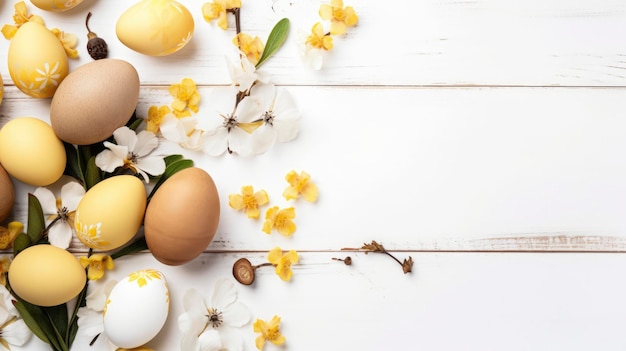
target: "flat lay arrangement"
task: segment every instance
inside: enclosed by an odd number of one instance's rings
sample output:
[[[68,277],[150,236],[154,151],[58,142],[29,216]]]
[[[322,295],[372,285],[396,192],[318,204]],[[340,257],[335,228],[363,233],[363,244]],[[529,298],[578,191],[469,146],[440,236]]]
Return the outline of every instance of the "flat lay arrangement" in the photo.
[[[553,350],[622,349],[626,344],[617,329],[626,310],[621,298],[626,291],[620,275],[626,263],[626,223],[622,214],[626,201],[626,165],[620,153],[626,148],[626,120],[623,116],[625,55],[620,34],[626,32],[626,6],[613,0],[558,2],[431,1],[385,4],[368,1],[193,0],[27,0],[0,2],[0,75],[0,350],[375,350],[392,348],[436,350]]]

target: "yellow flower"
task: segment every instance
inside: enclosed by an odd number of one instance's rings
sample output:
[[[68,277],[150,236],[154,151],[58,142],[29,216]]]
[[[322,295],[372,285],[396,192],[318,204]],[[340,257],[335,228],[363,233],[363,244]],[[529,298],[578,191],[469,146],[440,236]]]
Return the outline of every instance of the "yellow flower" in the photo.
[[[284,281],[290,281],[293,273],[291,269],[291,265],[298,263],[299,257],[296,251],[290,250],[287,254],[283,255],[280,247],[276,247],[269,251],[268,258],[269,262],[275,265],[276,274]]]
[[[16,236],[24,231],[24,225],[20,222],[14,221],[9,223],[7,228],[0,226],[0,249],[6,249],[12,246],[12,244]]]
[[[283,195],[287,200],[297,199],[299,195],[302,195],[304,199],[310,202],[316,201],[318,194],[318,189],[316,185],[310,181],[310,175],[304,171],[302,171],[299,176],[295,171],[291,170],[285,177],[285,178],[290,185],[284,190]]]
[[[84,268],[88,268],[88,278],[91,280],[97,280],[103,277],[106,270],[111,270],[114,268],[114,264],[113,260],[110,255],[98,254],[94,254],[89,257],[80,257],[79,259],[81,264]]]
[[[186,109],[188,109],[196,113],[198,112],[198,105],[200,100],[200,96],[197,90],[196,84],[191,78],[184,78],[181,82],[172,84],[169,89],[169,93],[174,97],[174,101],[172,104],[173,113],[179,118],[190,116],[192,114]]]
[[[58,38],[62,45],[66,53],[69,58],[78,58],[78,52],[75,48],[78,42],[76,35],[64,32],[57,28],[52,28],[54,29],[49,30]]]
[[[327,51],[333,49],[333,42],[332,38],[329,33],[324,33],[322,23],[318,22],[312,27],[311,34],[307,37],[306,44],[310,45],[315,48],[322,49]]]
[[[269,341],[276,345],[280,345],[284,344],[286,340],[285,336],[280,333],[280,322],[281,320],[279,316],[274,316],[268,324],[263,320],[257,319],[253,325],[253,330],[257,333],[262,333],[256,339],[255,343],[258,350],[262,350],[264,346],[266,341]]]
[[[331,20],[331,24],[330,33],[334,35],[344,34],[347,27],[355,26],[358,21],[358,17],[351,6],[343,8],[343,0],[331,0],[331,4],[323,4],[320,6],[319,13],[320,17],[325,20]]]
[[[271,234],[272,229],[276,229],[279,233],[285,236],[290,236],[296,231],[296,224],[291,220],[295,218],[295,209],[292,207],[284,209],[279,209],[278,205],[268,209],[266,213],[265,220],[262,230],[267,234]]]
[[[1,28],[2,33],[6,39],[11,39],[15,34],[21,25],[30,21],[37,22],[44,25],[44,20],[39,16],[28,14],[28,10],[23,0],[19,2],[15,3],[14,7],[15,11],[13,18],[15,25],[6,24]]]
[[[134,272],[129,275],[128,280],[130,282],[136,281],[140,288],[146,285],[149,281],[156,280],[161,280],[162,278],[161,274],[157,270],[153,269],[145,269],[147,270],[142,270]]]
[[[241,52],[245,55],[250,62],[254,65],[258,62],[264,49],[264,45],[260,38],[256,35],[253,39],[250,35],[244,33],[240,33],[233,38],[233,44],[238,47]]]
[[[0,260],[0,283],[4,286],[6,286],[6,273],[8,273],[11,262],[11,259],[7,256],[3,256]]]
[[[233,9],[241,7],[241,0],[213,0],[213,2],[203,4],[202,9],[203,16],[206,21],[210,23],[214,19],[218,18],[218,26],[225,30],[228,28],[227,17],[227,11]]]
[[[259,218],[260,212],[258,207],[269,203],[269,198],[267,192],[264,190],[254,192],[253,186],[243,186],[241,189],[242,194],[229,194],[229,206],[237,211],[244,210],[248,218]]]
[[[160,125],[165,115],[166,115],[172,112],[168,106],[164,105],[159,107],[155,106],[150,106],[148,110],[148,116],[146,130],[155,134],[159,131]]]

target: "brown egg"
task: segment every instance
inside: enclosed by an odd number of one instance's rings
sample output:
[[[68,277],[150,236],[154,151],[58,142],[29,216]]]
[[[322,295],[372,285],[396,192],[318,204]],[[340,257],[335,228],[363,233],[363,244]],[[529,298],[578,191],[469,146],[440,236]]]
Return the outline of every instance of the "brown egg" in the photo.
[[[0,164],[0,222],[4,221],[10,214],[14,203],[15,195],[14,187],[12,182],[8,174]]]
[[[220,204],[218,192],[214,182],[210,175],[200,168],[193,167],[182,170],[167,179],[155,193],[148,205],[144,221],[144,232],[148,247],[155,258],[166,265],[181,265],[192,260],[201,254],[214,238],[219,223],[220,211]]]
[[[117,59],[101,59],[84,64],[73,71],[61,82],[52,99],[50,110],[50,121],[56,135],[61,139],[69,143],[80,145],[93,144],[104,140],[111,136],[115,130],[128,122],[137,106],[140,86],[138,74],[135,68],[128,62]]]

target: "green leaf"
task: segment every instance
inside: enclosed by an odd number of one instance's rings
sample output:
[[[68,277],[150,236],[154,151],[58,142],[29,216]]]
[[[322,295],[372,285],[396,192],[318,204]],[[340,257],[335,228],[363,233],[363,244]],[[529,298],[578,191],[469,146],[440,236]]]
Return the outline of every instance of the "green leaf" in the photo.
[[[15,256],[20,252],[29,247],[32,243],[28,235],[24,233],[20,233],[14,240],[13,245],[13,252],[14,256]]]
[[[46,333],[38,323],[37,320],[45,317],[41,311],[37,311],[37,307],[33,305],[27,303],[18,298],[17,300],[14,300],[14,305],[18,311],[18,312],[26,324],[33,333],[34,334],[45,343],[50,344]]]
[[[181,159],[172,163],[168,166],[166,168],[163,174],[159,178],[159,179],[152,190],[148,197],[148,202],[154,194],[161,185],[170,177],[176,173],[182,170],[193,166],[194,164],[192,160],[185,159]]]
[[[28,205],[27,228],[27,234],[31,242],[32,243],[36,243],[42,236],[43,232],[45,229],[45,221],[41,205],[37,197],[29,193],[28,196]]]
[[[132,243],[115,252],[110,256],[114,259],[116,259],[122,257],[126,255],[148,249],[148,247],[144,236],[142,236],[136,240]]]
[[[286,39],[290,28],[290,23],[288,18],[284,18],[277,22],[277,23],[272,30],[269,35],[264,49],[260,58],[255,67],[258,68],[278,50],[282,45]]]
[[[95,162],[96,157],[92,156],[88,161],[86,166],[85,177],[85,188],[88,190],[102,180],[102,174]]]
[[[164,159],[166,166],[166,167],[175,162],[183,159],[183,156],[179,154],[172,154],[174,155],[169,155],[164,158]]]
[[[71,144],[63,142],[65,149],[67,161],[66,168],[64,174],[74,177],[80,181],[84,184],[84,179],[79,162],[79,158],[77,149]]]
[[[56,305],[58,306],[44,307],[41,308],[48,317],[59,340],[63,340],[63,343],[67,344],[66,339],[67,332],[68,328],[68,312],[66,304]]]
[[[80,308],[86,306],[86,298],[89,280],[86,278],[85,284],[83,288],[77,297],[77,301],[72,312],[69,325],[68,333],[66,336],[67,345],[71,346],[76,336],[78,329],[78,325],[77,321],[78,321],[77,313]]]

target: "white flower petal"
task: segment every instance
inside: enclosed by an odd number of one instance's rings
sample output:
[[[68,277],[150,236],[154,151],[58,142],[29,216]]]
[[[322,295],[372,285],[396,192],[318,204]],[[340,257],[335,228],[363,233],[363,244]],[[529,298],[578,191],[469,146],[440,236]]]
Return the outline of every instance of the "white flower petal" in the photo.
[[[198,338],[196,334],[192,333],[185,333],[181,338],[180,350],[183,351],[200,351],[200,346]]]
[[[124,146],[128,147],[128,150],[134,150],[136,146],[138,140],[137,135],[134,131],[127,127],[125,126],[119,128],[114,131],[113,136],[117,144],[117,145]]]
[[[23,319],[19,319],[9,324],[2,329],[2,337],[5,341],[11,345],[20,346],[24,345],[32,336],[32,332],[30,330],[26,325]]]
[[[53,193],[49,189],[42,187],[38,187],[33,194],[39,201],[42,207],[44,215],[57,215],[56,199]]]
[[[241,327],[248,323],[250,319],[250,312],[247,306],[240,302],[236,301],[228,306],[222,311],[224,323],[229,325],[233,327]]]
[[[91,281],[88,285],[88,293],[86,297],[86,305],[89,309],[100,312],[104,310],[105,305],[109,295],[114,286],[117,284],[117,280],[111,280],[103,281],[100,280],[96,281]]]
[[[135,146],[132,150],[133,153],[139,157],[143,157],[147,155],[151,152],[158,147],[158,140],[155,134],[151,132],[147,131],[142,131],[137,134],[137,142]]]
[[[146,157],[138,159],[135,165],[141,170],[153,176],[157,176],[163,174],[166,167],[165,162],[162,157],[155,156],[153,157]]]
[[[160,131],[162,136],[167,140],[177,143],[181,143],[185,142],[186,136],[184,125],[181,123],[181,119],[176,118],[173,114],[167,114],[163,119],[160,125]]]
[[[99,312],[90,309],[86,307],[80,307],[77,313],[78,319],[78,332],[82,334],[90,337],[94,337],[100,333],[104,331],[103,315]]]
[[[251,147],[255,154],[260,154],[264,153],[272,147],[276,141],[277,137],[276,129],[272,125],[263,124],[258,128],[254,131],[251,137]]]
[[[206,324],[206,316],[207,308],[202,297],[196,289],[190,289],[183,295],[183,305],[185,312],[179,316],[178,322],[180,331],[184,333],[192,333],[197,336],[204,328]]]
[[[65,222],[59,221],[52,226],[49,230],[48,235],[48,239],[51,245],[64,249],[67,249],[70,245],[73,233],[69,225]]]
[[[241,123],[248,123],[260,119],[264,111],[261,101],[257,98],[253,96],[248,96],[241,100],[237,107],[236,114],[237,121]]]
[[[0,325],[5,323],[6,322],[10,319],[14,317],[15,316],[11,314],[5,305],[1,306],[0,307]]]
[[[233,128],[228,135],[228,148],[233,152],[243,157],[247,157],[253,155],[254,153],[251,142],[252,139],[250,134],[240,128]]]
[[[250,96],[255,96],[261,103],[263,113],[264,112],[273,110],[274,100],[276,96],[276,87],[272,84],[268,84],[258,83],[252,88]]]
[[[227,326],[222,326],[220,329],[220,334],[222,346],[222,349],[230,351],[239,351],[243,350],[244,342],[242,335],[236,330]]]
[[[136,174],[140,174],[138,175],[143,179],[145,183],[149,183],[149,176],[142,170],[138,168],[136,168]]]
[[[179,119],[181,125],[183,126],[185,135],[189,135],[191,133],[195,130],[198,123],[198,119],[195,117],[187,117]]]
[[[203,131],[208,132],[209,134],[213,133],[219,129],[225,129],[225,118],[227,117],[221,116],[212,116],[210,117],[204,118],[198,121],[196,128]]]
[[[276,142],[287,142],[292,140],[296,138],[298,134],[299,130],[299,126],[300,124],[298,119],[288,119],[284,120],[280,119],[275,119],[274,122],[274,126],[273,126],[276,131]]]
[[[61,190],[61,195],[62,205],[67,208],[68,211],[75,211],[80,201],[85,194],[85,190],[83,186],[77,182],[72,181],[64,185]]]
[[[237,300],[237,291],[235,286],[229,279],[225,278],[221,278],[216,281],[211,298],[211,305],[207,304],[207,306],[213,307],[221,311]]]
[[[226,128],[219,128],[211,133],[207,133],[203,144],[202,151],[211,156],[218,156],[222,154],[227,150],[228,146],[228,132]]]
[[[222,349],[221,339],[218,331],[214,329],[208,329],[198,337],[198,341],[201,351],[218,351]]]
[[[95,161],[96,165],[103,171],[111,173],[118,167],[124,166],[124,160],[116,156],[114,152],[110,150],[104,150],[99,153],[96,157]]]

